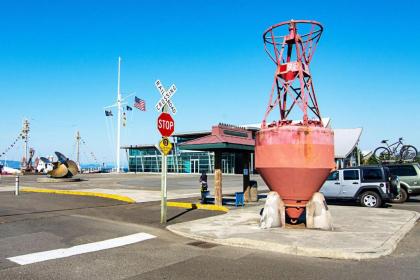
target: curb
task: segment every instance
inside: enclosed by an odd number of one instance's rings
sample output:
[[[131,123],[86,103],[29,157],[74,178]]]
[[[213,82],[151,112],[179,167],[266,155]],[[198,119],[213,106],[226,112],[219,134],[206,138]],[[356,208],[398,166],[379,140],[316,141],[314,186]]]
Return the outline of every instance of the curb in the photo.
[[[389,255],[394,251],[398,244],[415,225],[420,218],[420,214],[416,212],[412,212],[413,216],[391,237],[380,246],[373,251],[359,252],[351,252],[340,250],[323,249],[290,245],[278,244],[261,240],[255,240],[243,238],[228,238],[222,239],[185,232],[181,230],[176,230],[177,224],[167,226],[168,230],[178,235],[200,241],[218,244],[228,246],[239,247],[251,249],[256,249],[262,251],[269,251],[279,253],[299,256],[336,259],[349,260],[355,260],[374,259]]]
[[[77,191],[69,190],[46,189],[36,188],[29,188],[25,187],[20,190],[22,192],[44,193],[57,194],[70,195],[85,196],[89,196],[105,198],[121,201],[129,203],[135,203],[136,201],[126,196],[119,195],[113,194],[100,193],[92,192]]]
[[[167,202],[167,206],[172,207],[184,208],[191,209],[198,209],[214,211],[219,211],[228,212],[229,210],[227,207],[210,204],[191,203],[181,202]]]
[[[396,234],[396,237],[395,235],[390,238],[386,241],[383,243],[382,248],[386,246],[389,248],[385,248],[383,254],[379,257],[391,254],[396,248],[398,244],[405,236],[416,224],[419,219],[420,221],[420,215],[418,212],[414,212],[414,216],[401,227]]]

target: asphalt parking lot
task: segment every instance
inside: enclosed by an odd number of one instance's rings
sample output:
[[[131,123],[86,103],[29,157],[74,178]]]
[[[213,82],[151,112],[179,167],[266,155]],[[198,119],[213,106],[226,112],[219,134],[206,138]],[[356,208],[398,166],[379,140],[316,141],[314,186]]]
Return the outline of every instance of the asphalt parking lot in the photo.
[[[21,186],[34,187],[51,187],[60,189],[75,188],[79,189],[102,188],[121,188],[137,190],[154,191],[160,191],[160,183],[161,175],[156,173],[144,174],[139,174],[130,173],[128,174],[80,174],[76,176],[83,180],[79,182],[72,182],[56,183],[50,184],[37,182],[38,178],[43,177],[42,175],[36,176],[33,175],[21,176],[20,181]],[[194,190],[198,193],[200,189],[199,178],[200,174],[175,174],[169,173],[167,177],[168,181],[167,185],[169,190],[181,191],[184,190]],[[242,191],[242,175],[231,175],[223,174],[223,186],[228,192],[233,191]],[[2,187],[9,186],[14,186],[15,180],[14,176],[3,176],[0,180],[0,192]],[[252,175],[250,179],[258,181],[258,185],[261,190],[268,190],[263,180],[257,175]],[[214,180],[212,175],[208,174],[208,182],[209,188],[212,189]]]
[[[2,191],[0,195],[0,279],[195,279],[199,278],[208,279],[338,279],[420,279],[420,228],[419,224],[400,242],[396,250],[390,256],[366,261],[341,261],[329,259],[299,257],[210,244],[203,242],[198,242],[172,234],[159,224],[160,204],[154,201],[134,204],[129,204],[103,198],[47,194],[23,193],[17,197],[10,191]],[[103,241],[139,233],[150,234],[153,238],[135,243],[103,250],[78,254],[63,258],[57,258],[21,265],[9,259],[14,257]],[[222,212],[169,208],[169,224],[223,214]],[[388,207],[420,212],[420,196],[400,205],[395,204]],[[235,185],[242,179],[234,176],[226,176],[223,183]],[[134,176],[128,180],[139,185],[153,185],[151,178],[147,184]],[[196,186],[196,177],[184,177],[178,180],[190,181],[192,187]],[[0,188],[9,184],[3,180]],[[107,179],[102,177],[105,185]],[[115,184],[110,180],[109,185]]]

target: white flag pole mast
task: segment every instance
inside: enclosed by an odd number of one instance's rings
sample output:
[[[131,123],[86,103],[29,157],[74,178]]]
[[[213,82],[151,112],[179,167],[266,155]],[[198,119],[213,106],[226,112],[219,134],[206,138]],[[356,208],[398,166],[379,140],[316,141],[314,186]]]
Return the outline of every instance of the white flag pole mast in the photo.
[[[117,168],[116,172],[120,174],[120,144],[121,116],[121,101],[120,82],[120,73],[121,57],[118,57],[118,81],[117,100],[117,106],[118,110],[117,115],[118,113],[117,122],[117,131],[116,158],[117,163],[116,161]]]

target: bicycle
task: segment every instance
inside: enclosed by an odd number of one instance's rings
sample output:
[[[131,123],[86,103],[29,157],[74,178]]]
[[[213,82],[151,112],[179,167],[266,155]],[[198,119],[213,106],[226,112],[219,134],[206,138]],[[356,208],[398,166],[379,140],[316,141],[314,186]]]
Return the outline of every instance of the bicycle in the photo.
[[[376,159],[383,160],[389,160],[394,159],[404,161],[410,161],[416,158],[418,153],[416,148],[411,145],[404,145],[402,136],[398,141],[390,145],[388,143],[389,140],[382,140],[381,143],[386,144],[388,147],[381,146],[375,149],[373,154]]]

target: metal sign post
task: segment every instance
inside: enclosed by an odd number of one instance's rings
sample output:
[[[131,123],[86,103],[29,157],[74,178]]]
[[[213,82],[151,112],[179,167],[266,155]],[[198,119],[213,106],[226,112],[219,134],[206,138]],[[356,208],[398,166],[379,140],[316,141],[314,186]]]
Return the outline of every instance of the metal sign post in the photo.
[[[155,83],[156,88],[157,88],[161,95],[161,98],[156,105],[156,110],[163,113],[158,117],[157,127],[159,131],[163,137],[159,144],[159,147],[162,153],[161,176],[161,224],[165,224],[167,221],[167,154],[172,150],[172,145],[167,137],[168,137],[173,133],[174,127],[174,122],[172,118],[169,113],[169,107],[174,115],[176,112],[175,106],[170,99],[176,91],[177,89],[175,85],[173,85],[166,91],[159,79]]]
[[[165,224],[167,221],[167,157],[163,152],[162,154],[162,163],[161,182],[161,224]]]
[[[162,139],[159,144],[159,147],[162,153],[162,161],[161,190],[162,194],[161,213],[161,222],[162,224],[166,223],[167,217],[167,163],[167,154],[169,154],[172,149],[172,144],[167,137],[162,137]]]

